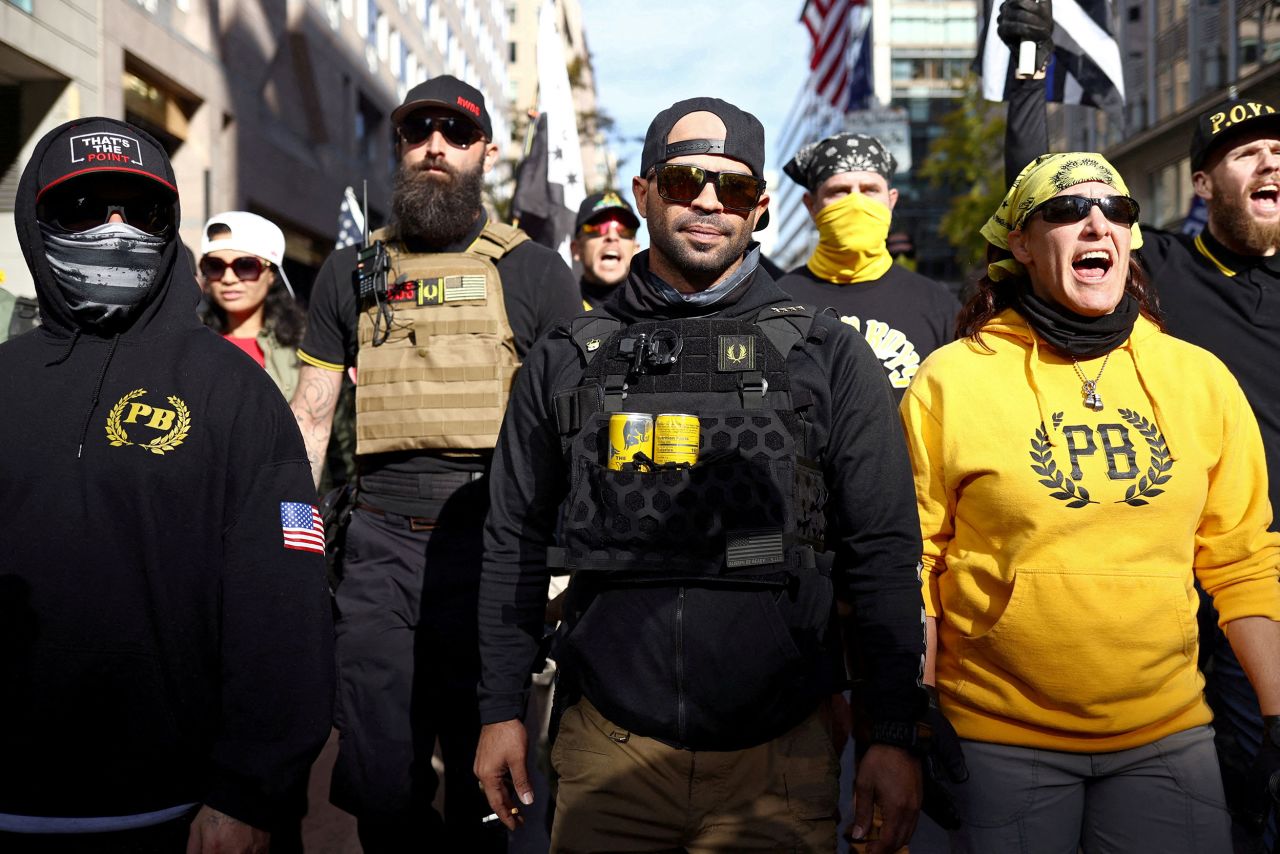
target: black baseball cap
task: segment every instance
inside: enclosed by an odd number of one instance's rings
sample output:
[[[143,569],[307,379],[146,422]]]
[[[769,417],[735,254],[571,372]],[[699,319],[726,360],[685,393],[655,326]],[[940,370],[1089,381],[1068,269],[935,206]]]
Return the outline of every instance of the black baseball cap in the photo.
[[[492,140],[493,135],[491,119],[487,111],[483,95],[474,87],[450,75],[441,75],[418,84],[408,92],[403,103],[391,113],[392,124],[398,127],[403,119],[414,111],[424,107],[437,106],[452,110],[470,119],[481,129],[486,139]]]
[[[1190,164],[1192,172],[1201,171],[1213,150],[1246,132],[1268,131],[1280,138],[1280,113],[1272,106],[1258,101],[1232,98],[1217,105],[1199,116],[1190,147]]]
[[[755,177],[764,180],[765,144],[764,127],[755,116],[721,99],[709,97],[697,97],[678,102],[658,114],[651,123],[646,134],[640,166],[640,175],[645,176],[657,165],[679,156],[702,154],[722,155],[743,162]],[[676,123],[685,116],[695,112],[708,112],[717,116],[726,127],[724,139],[691,139],[668,144],[667,139]],[[769,213],[767,209],[756,224],[755,231],[765,228],[769,220]]]
[[[606,213],[614,213],[627,222],[632,229],[639,229],[640,221],[631,206],[614,189],[590,194],[579,207],[576,218],[574,228],[576,234],[583,226],[597,216]]]
[[[100,117],[92,117],[68,125],[59,136],[52,140],[39,167],[37,201],[48,191],[76,178],[97,173],[115,173],[139,176],[152,182],[168,198],[177,199],[178,191],[167,155],[152,137],[126,122]]]

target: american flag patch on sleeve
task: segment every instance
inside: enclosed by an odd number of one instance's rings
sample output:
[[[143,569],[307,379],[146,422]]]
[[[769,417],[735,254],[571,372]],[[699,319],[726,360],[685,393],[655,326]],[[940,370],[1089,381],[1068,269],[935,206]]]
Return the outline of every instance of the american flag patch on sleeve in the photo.
[[[313,552],[324,555],[325,551],[325,543],[323,525],[320,513],[314,505],[297,502],[282,502],[280,506],[281,523],[283,534],[283,544],[285,548]]]

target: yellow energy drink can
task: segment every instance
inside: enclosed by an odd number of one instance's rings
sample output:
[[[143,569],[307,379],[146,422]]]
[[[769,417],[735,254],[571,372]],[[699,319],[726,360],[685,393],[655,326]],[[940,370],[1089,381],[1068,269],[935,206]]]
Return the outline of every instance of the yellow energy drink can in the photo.
[[[660,465],[668,463],[685,463],[691,466],[697,462],[700,442],[700,422],[697,416],[686,414],[658,414],[655,420],[654,461]]]
[[[636,453],[641,452],[652,459],[654,452],[654,418],[651,414],[622,412],[611,414],[609,425],[609,456],[607,464],[608,468],[614,470],[621,470],[624,463],[632,462]]]

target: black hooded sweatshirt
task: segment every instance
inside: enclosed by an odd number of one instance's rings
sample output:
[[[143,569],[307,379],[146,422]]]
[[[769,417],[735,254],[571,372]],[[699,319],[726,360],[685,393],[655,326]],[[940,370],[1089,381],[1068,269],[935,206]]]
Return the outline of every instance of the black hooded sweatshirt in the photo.
[[[922,546],[910,467],[893,396],[875,354],[861,337],[833,316],[819,314],[808,339],[786,357],[790,384],[812,394],[814,431],[811,449],[822,465],[830,495],[827,506],[828,540],[836,554],[833,578],[836,595],[855,606],[858,655],[867,662],[869,711],[878,721],[912,722],[923,713],[923,692],[917,687],[923,653],[922,604],[917,568]],[[568,489],[568,466],[554,416],[554,393],[578,386],[585,368],[566,323],[536,343],[518,374],[494,456],[481,583],[479,621],[482,668],[480,711],[484,724],[522,716],[543,621],[549,575],[545,550],[554,543],[558,512]],[[610,719],[637,733],[691,749],[739,749],[774,737],[812,712],[819,699],[842,687],[832,676],[831,659],[819,656],[803,662],[797,690],[785,697],[770,698],[769,722],[759,719],[763,709],[741,708],[730,723],[702,742],[682,740],[673,709],[683,702],[670,675],[680,648],[710,651],[708,656],[750,656],[755,640],[773,629],[769,624],[734,622],[732,601],[713,590],[696,591],[696,599],[679,599],[675,587],[623,591],[583,638],[586,618],[574,629],[574,654],[559,659],[563,675]],[[634,257],[629,278],[600,310],[627,323],[643,320],[711,316],[752,320],[768,305],[795,305],[761,267],[711,306],[666,303],[648,280],[648,251]],[[720,685],[725,694],[744,686]],[[683,621],[673,616],[684,604]]]
[[[256,827],[269,829],[289,813],[289,793],[303,782],[329,731],[332,689],[332,627],[321,553],[284,547],[281,503],[313,504],[315,495],[301,437],[290,411],[266,373],[201,323],[195,313],[198,291],[185,249],[175,237],[164,249],[157,284],[130,326],[107,338],[78,327],[52,276],[35,214],[39,164],[77,121],[58,127],[40,140],[19,184],[15,226],[37,289],[43,326],[0,347],[0,543],[0,814],[55,817],[129,816],[189,803],[205,804]],[[108,123],[129,136],[150,137],[125,123],[95,119],[95,130]]]

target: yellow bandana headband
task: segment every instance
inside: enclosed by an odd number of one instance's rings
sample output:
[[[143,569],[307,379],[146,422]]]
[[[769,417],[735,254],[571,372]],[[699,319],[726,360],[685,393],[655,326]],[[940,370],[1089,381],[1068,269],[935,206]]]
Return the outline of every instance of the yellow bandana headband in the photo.
[[[1123,195],[1130,195],[1127,186],[1115,168],[1100,154],[1088,152],[1075,152],[1062,154],[1048,154],[1038,157],[1024,168],[1014,181],[998,209],[979,232],[993,245],[1008,250],[1008,233],[1022,228],[1029,212],[1045,201],[1072,186],[1095,181],[1107,184]],[[988,275],[994,281],[1025,275],[1025,269],[1016,259],[1010,258],[988,265]],[[1131,228],[1131,249],[1139,249],[1143,242],[1137,222]]]

